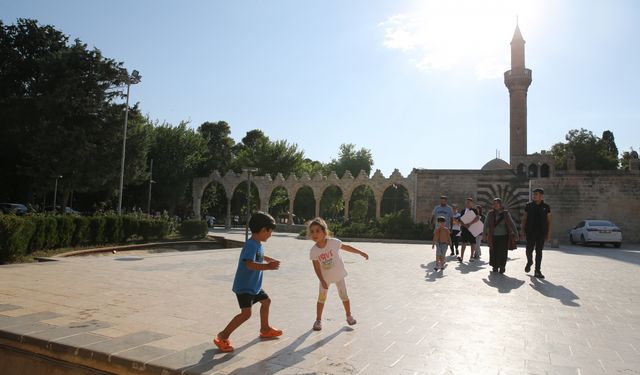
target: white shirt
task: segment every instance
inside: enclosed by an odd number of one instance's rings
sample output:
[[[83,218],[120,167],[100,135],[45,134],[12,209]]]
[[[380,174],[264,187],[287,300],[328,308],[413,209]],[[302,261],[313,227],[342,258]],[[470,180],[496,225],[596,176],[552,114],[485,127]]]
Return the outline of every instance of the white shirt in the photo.
[[[313,246],[310,251],[310,259],[313,260],[319,261],[322,275],[327,283],[335,283],[343,279],[347,274],[344,264],[339,251],[342,243],[339,239],[333,238],[327,238],[327,242],[324,248],[321,248],[316,245]]]

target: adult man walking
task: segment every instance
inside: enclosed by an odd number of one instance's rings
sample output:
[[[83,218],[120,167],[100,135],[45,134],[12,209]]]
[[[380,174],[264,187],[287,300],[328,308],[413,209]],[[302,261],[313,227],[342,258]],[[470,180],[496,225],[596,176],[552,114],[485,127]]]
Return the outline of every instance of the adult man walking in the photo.
[[[527,203],[521,225],[521,236],[526,236],[526,249],[527,263],[525,268],[525,272],[530,272],[533,261],[532,259],[534,248],[536,253],[535,262],[535,270],[534,277],[544,279],[544,277],[541,271],[542,252],[545,242],[550,240],[551,227],[552,219],[550,206],[544,202],[544,191],[541,187],[533,190],[532,202]]]
[[[452,207],[447,204],[449,198],[443,194],[440,198],[440,204],[434,207],[431,219],[431,223],[435,223],[435,218],[442,216],[445,218],[445,227],[451,231],[451,227],[453,215],[453,211]]]

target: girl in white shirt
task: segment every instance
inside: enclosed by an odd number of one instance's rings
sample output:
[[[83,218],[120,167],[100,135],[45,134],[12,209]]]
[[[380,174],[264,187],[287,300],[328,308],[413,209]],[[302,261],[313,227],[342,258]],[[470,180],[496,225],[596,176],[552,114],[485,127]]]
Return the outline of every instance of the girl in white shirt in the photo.
[[[339,239],[331,238],[326,222],[321,218],[312,219],[308,224],[308,237],[315,242],[314,246],[310,249],[310,258],[313,263],[314,270],[320,282],[319,289],[319,293],[316,312],[317,312],[316,319],[312,329],[318,331],[322,329],[321,318],[328,290],[330,284],[335,284],[345,309],[347,324],[352,325],[357,323],[351,314],[349,301],[346,289],[345,277],[347,273],[339,251],[344,250],[352,253],[359,254],[368,260],[368,254],[351,246],[343,244]]]

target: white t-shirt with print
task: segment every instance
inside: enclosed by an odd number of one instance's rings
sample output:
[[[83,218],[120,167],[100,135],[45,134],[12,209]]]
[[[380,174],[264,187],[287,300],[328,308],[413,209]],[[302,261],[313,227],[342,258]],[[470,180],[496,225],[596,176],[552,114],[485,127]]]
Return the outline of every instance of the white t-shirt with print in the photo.
[[[339,239],[333,238],[328,238],[325,248],[319,248],[316,243],[310,250],[310,259],[319,261],[322,275],[327,283],[335,283],[343,279],[347,274],[343,261],[340,254],[340,248],[342,243]]]

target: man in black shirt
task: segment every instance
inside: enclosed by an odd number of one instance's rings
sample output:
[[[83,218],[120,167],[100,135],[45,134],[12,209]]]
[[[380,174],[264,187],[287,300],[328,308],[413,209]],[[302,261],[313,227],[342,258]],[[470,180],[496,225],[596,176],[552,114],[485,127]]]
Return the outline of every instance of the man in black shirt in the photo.
[[[530,272],[533,261],[532,259],[534,247],[536,252],[535,263],[535,271],[534,276],[538,278],[545,279],[541,271],[542,252],[545,242],[550,240],[551,224],[551,210],[549,205],[544,202],[544,190],[540,188],[533,189],[533,201],[528,203],[525,207],[524,215],[522,219],[521,230],[521,235],[526,237],[526,249],[527,263],[525,268],[525,272]]]

